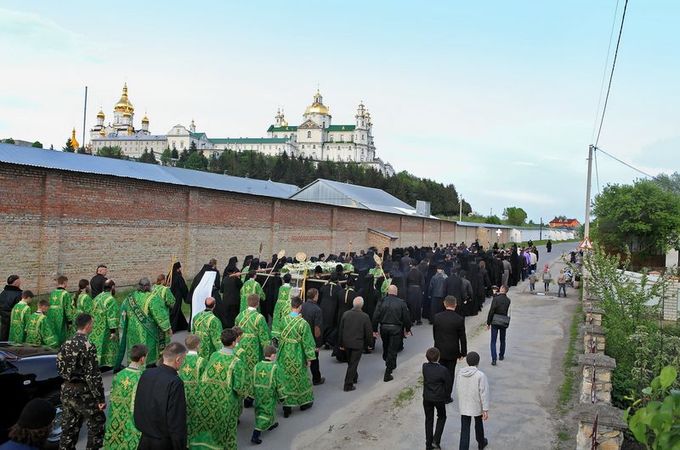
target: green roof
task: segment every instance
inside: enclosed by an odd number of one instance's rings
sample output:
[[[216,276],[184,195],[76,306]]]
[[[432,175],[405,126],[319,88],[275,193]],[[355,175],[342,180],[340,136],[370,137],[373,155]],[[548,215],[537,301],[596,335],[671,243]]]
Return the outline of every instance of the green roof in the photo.
[[[275,144],[286,143],[289,141],[288,138],[214,138],[209,140],[215,144]]]
[[[272,125],[268,128],[267,132],[280,132],[297,131],[298,126],[291,126],[279,127]]]
[[[356,125],[332,125],[327,128],[327,131],[331,132],[346,131],[354,131],[356,127],[354,126]]]
[[[206,139],[207,137],[206,133],[204,132],[190,132],[190,136],[193,138],[201,140],[202,139]]]

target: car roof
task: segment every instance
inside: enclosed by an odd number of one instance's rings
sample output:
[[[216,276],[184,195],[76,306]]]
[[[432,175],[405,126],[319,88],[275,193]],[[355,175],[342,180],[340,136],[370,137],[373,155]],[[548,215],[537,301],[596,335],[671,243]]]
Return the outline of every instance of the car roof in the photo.
[[[35,356],[56,355],[57,350],[46,346],[33,345],[29,344],[19,344],[8,342],[0,342],[0,358],[12,360],[13,359],[23,358]]]

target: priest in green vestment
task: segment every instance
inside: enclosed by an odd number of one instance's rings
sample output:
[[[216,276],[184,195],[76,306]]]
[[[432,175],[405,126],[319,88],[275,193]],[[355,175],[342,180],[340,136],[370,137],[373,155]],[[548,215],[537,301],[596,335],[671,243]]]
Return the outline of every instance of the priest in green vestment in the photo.
[[[259,282],[255,279],[257,272],[252,270],[248,273],[247,278],[240,290],[240,312],[243,312],[247,307],[247,299],[249,295],[254,293],[258,295],[260,300],[264,301],[266,298],[265,294]],[[258,311],[259,309],[259,303],[258,305]]]
[[[162,299],[151,291],[151,284],[149,278],[141,278],[136,290],[127,296],[121,307],[121,341],[117,359],[116,366],[120,366],[126,348],[130,349],[134,344],[145,344],[148,349],[147,364],[155,364],[165,346],[166,336],[171,334],[171,330],[168,310]]]
[[[145,365],[147,349],[145,345],[139,344],[130,348],[130,364],[114,376],[108,401],[109,407],[107,418],[104,449],[129,450],[137,450],[142,433],[135,427],[133,416],[134,410],[134,401],[138,383]]]
[[[70,324],[68,331],[68,337],[71,338],[76,334],[75,318],[83,313],[92,314],[93,300],[90,294],[89,281],[86,279],[80,279],[78,286],[78,291],[72,296],[73,304],[70,313],[68,317]]]
[[[236,356],[243,362],[246,373],[251,374],[256,364],[264,358],[264,347],[270,344],[271,340],[268,326],[265,317],[256,310],[260,300],[258,294],[250,294],[247,299],[248,307],[236,317],[235,323],[243,332],[236,351]],[[248,376],[246,379],[246,385],[244,389],[247,398],[252,398],[252,377]]]
[[[68,277],[61,275],[56,278],[57,288],[50,293],[49,300],[50,307],[47,313],[47,319],[51,330],[56,335],[58,342],[59,346],[66,340],[69,320],[73,315],[73,300],[71,294],[66,290],[68,282]]]
[[[173,308],[175,304],[175,298],[170,289],[166,284],[166,276],[162,274],[159,274],[156,281],[156,284],[152,286],[152,292],[153,292],[162,299],[167,308],[169,313]],[[171,340],[170,335],[166,333],[165,345],[169,344]]]
[[[152,288],[152,291],[162,299],[169,310],[174,306],[175,302],[175,298],[170,289],[166,284],[166,276],[162,274],[159,274],[155,283]]]
[[[380,291],[382,296],[383,297],[387,296],[389,286],[392,284],[392,279],[389,273],[390,272],[385,272],[385,277],[381,285]]]
[[[237,449],[237,427],[244,393],[245,377],[252,375],[245,373],[243,363],[234,355],[234,348],[236,341],[236,332],[232,329],[224,329],[221,338],[224,348],[212,354],[203,372],[198,390],[198,400],[200,415],[196,421],[196,426],[192,428],[195,436],[189,443],[189,449],[204,449],[208,448],[231,449]]]
[[[264,350],[264,360],[257,363],[254,368],[253,373],[254,398],[255,402],[255,427],[250,441],[254,444],[262,444],[261,432],[267,430],[272,430],[278,426],[276,419],[276,406],[279,401],[283,401],[281,390],[282,383],[281,376],[281,371],[276,362],[276,348],[268,344]]]
[[[314,400],[310,376],[307,367],[316,358],[315,347],[315,342],[309,325],[300,314],[302,301],[298,296],[291,298],[291,313],[283,320],[281,333],[278,340],[279,346],[277,358],[278,364],[282,372],[282,394],[284,398],[284,417],[288,417],[292,411],[292,407],[300,406],[302,410],[310,408]]]
[[[183,363],[178,372],[178,374],[184,383],[187,412],[187,424],[188,442],[190,442],[195,435],[194,431],[201,416],[200,409],[201,405],[198,399],[198,391],[201,375],[208,360],[200,356],[198,352],[202,343],[200,338],[194,334],[188,334],[185,339],[185,344],[188,351]]]
[[[94,298],[92,311],[93,321],[93,328],[91,333],[89,339],[96,347],[98,363],[100,367],[115,367],[119,348],[120,307],[115,297],[115,283],[111,278],[104,282],[101,293]]]
[[[60,344],[58,338],[51,328],[47,317],[47,313],[50,308],[50,302],[44,299],[39,301],[37,311],[30,315],[26,329],[25,342],[29,344],[50,346],[48,347],[57,348]]]
[[[30,307],[33,297],[33,292],[26,290],[21,293],[21,299],[11,310],[10,320],[9,341],[16,343],[21,343],[25,342],[26,330],[28,323],[32,313]]]
[[[279,288],[277,299],[272,317],[272,337],[277,337],[280,333],[280,328],[283,317],[284,317],[290,314],[291,274],[287,273],[282,276],[283,284]]]
[[[201,343],[198,352],[199,355],[207,361],[214,352],[222,348],[222,345],[220,337],[222,332],[222,325],[220,320],[213,313],[216,303],[214,297],[208,297],[205,301],[205,310],[198,313],[194,316],[191,326],[192,333],[197,335],[200,339]]]

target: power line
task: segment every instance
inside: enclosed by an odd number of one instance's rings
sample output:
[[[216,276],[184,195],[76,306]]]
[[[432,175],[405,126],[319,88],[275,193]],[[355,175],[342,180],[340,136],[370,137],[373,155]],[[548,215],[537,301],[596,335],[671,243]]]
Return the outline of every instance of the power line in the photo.
[[[623,12],[620,26],[611,70],[607,89],[601,117],[600,124],[598,128],[597,137],[595,141],[595,148],[599,142],[607,107],[616,63],[622,35],[623,28],[625,20],[628,3],[628,0],[626,0],[624,4]]]
[[[601,148],[597,147],[596,146],[596,150],[601,152],[606,155],[618,162],[654,180],[658,181],[657,177],[649,174],[626,162],[607,152]]]
[[[597,121],[600,114],[600,108],[602,105],[602,99],[604,91],[604,88],[609,61],[611,49],[616,22],[619,4],[619,0],[617,0],[611,26],[609,41],[606,56],[605,62],[603,66],[601,85],[599,91],[599,95],[598,102],[594,119],[593,124],[593,128],[591,138],[591,143],[595,138],[595,134],[597,127]]]

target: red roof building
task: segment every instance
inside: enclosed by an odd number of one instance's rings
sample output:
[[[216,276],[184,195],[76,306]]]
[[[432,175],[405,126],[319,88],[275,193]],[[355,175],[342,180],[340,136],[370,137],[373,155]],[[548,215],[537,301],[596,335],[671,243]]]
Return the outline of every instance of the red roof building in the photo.
[[[564,228],[575,229],[580,226],[580,222],[576,219],[561,219],[555,218],[548,223],[549,227],[554,228]]]

